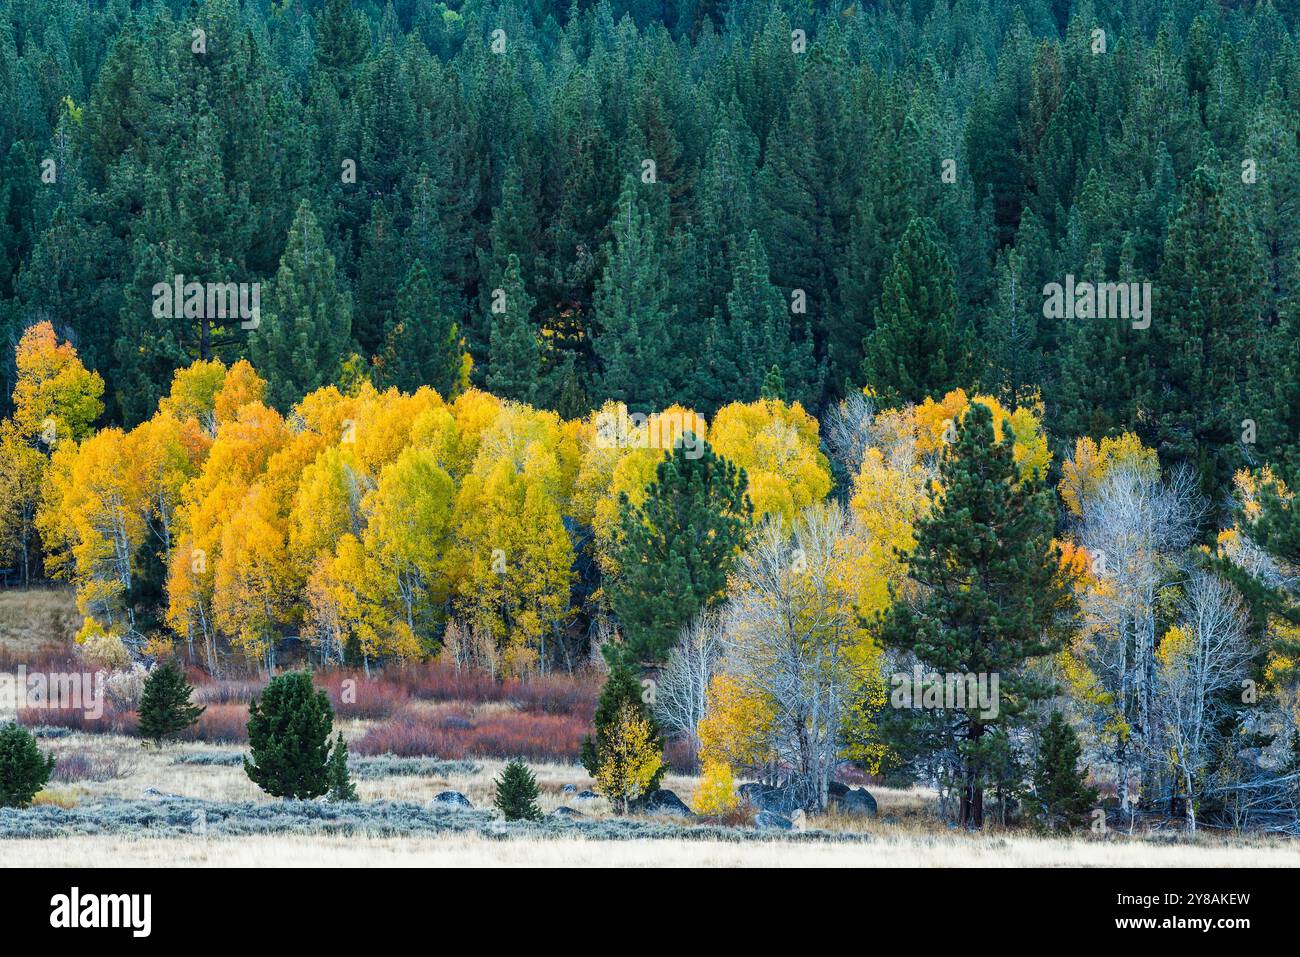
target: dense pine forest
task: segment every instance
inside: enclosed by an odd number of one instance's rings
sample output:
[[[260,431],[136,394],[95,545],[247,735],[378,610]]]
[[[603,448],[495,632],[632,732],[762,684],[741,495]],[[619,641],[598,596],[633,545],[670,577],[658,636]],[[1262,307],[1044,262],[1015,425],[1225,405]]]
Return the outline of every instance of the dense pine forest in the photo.
[[[585,764],[604,783],[613,735],[638,733],[643,752],[678,740],[703,770],[703,806],[726,811],[741,775],[782,787],[794,808],[825,809],[844,761],[898,783],[933,783],[962,824],[1031,817],[1048,827],[1080,827],[1099,799],[1078,762],[1131,824],[1139,808],[1227,826],[1300,827],[1300,478],[1300,7],[1281,2],[958,0],[864,3],[691,0],[573,2],[8,0],[0,9],[0,386],[0,557],[10,585],[62,581],[75,588],[86,659],[113,670],[175,658],[210,674],[271,673],[293,661],[374,671],[430,659],[511,679],[594,668],[609,674]],[[956,675],[980,700],[949,701]]]

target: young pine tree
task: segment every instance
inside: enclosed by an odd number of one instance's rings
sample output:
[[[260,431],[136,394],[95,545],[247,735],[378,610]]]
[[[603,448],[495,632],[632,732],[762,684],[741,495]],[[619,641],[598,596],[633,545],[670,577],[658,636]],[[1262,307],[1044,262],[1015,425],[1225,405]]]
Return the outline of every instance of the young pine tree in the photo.
[[[272,796],[294,799],[311,799],[326,793],[330,788],[329,761],[333,711],[325,692],[314,689],[309,671],[279,675],[270,681],[260,699],[254,698],[249,709],[248,732],[253,761],[245,759],[244,768],[250,779]]]
[[[662,754],[663,740],[660,726],[643,699],[643,690],[631,668],[621,656],[611,656],[610,671],[598,701],[593,721],[593,734],[584,738],[581,746],[580,759],[584,767],[593,778],[599,779],[599,772],[608,760],[614,746],[623,712],[630,708],[646,720],[649,730],[650,747]],[[652,775],[644,793],[656,790],[664,772],[662,766]]]
[[[10,723],[0,728],[0,807],[27,807],[31,802],[33,797],[45,786],[56,763],[55,759],[42,754],[29,731],[15,723]]]
[[[621,501],[622,531],[617,551],[620,573],[610,587],[611,602],[625,630],[628,652],[643,661],[665,661],[684,625],[725,590],[727,576],[753,517],[745,473],[717,454],[703,440],[687,435],[677,442],[671,454],[659,463],[655,481],[647,486],[645,503],[633,508],[624,495]]]
[[[1054,711],[1041,733],[1037,760],[1033,771],[1034,801],[1040,823],[1049,830],[1073,830],[1081,826],[1096,803],[1098,791],[1086,783],[1087,769],[1078,766],[1081,749],[1076,733],[1059,711]]]
[[[1062,573],[1055,539],[1055,507],[1052,494],[1037,475],[1022,481],[1013,454],[1013,437],[1008,429],[1001,442],[995,441],[991,410],[981,402],[971,403],[941,461],[938,480],[930,488],[937,505],[916,527],[916,546],[906,559],[910,578],[921,588],[918,602],[894,601],[883,619],[881,634],[886,643],[911,652],[929,672],[984,677],[990,690],[993,675],[1000,681],[992,709],[970,700],[963,709],[942,712],[942,722],[926,711],[908,712],[917,723],[932,725],[927,739],[901,733],[901,747],[941,748],[956,756],[961,825],[982,827],[984,787],[1007,782],[1010,763],[1008,731],[1023,724],[1028,705],[1050,694],[1050,685],[1027,671],[1027,662],[1060,649],[1077,606]]]
[[[139,729],[142,738],[151,739],[158,745],[166,737],[177,733],[194,724],[206,707],[191,704],[190,700],[193,690],[180,667],[173,661],[169,660],[158,665],[150,672],[145,681],[139,711]]]
[[[357,800],[356,789],[351,780],[348,767],[348,747],[340,731],[337,735],[328,763],[327,772],[329,784],[328,799],[333,802],[351,802]]]
[[[520,759],[512,759],[507,763],[495,785],[494,805],[501,811],[506,820],[539,820],[542,815],[537,803],[539,791],[534,775]]]

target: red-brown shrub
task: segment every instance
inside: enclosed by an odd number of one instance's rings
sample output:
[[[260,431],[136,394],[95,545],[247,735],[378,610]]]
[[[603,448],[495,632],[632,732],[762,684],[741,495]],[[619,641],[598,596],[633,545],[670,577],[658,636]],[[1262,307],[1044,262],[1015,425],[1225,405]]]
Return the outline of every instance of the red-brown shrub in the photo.
[[[195,724],[178,734],[176,739],[190,741],[200,741],[210,743],[237,744],[244,743],[248,740],[247,730],[248,705],[232,703],[208,705]]]
[[[521,757],[536,760],[576,761],[582,737],[590,732],[590,722],[570,716],[525,712],[496,712],[477,717],[460,708],[447,708],[434,713],[404,710],[385,723],[370,730],[352,746],[352,752],[361,755],[392,754],[405,757],[430,756],[446,759],[474,757]]]
[[[314,678],[316,687],[326,692],[337,716],[343,718],[376,719],[386,718],[398,711],[406,704],[409,694],[407,688],[385,677],[367,678],[362,674],[339,671],[317,672]],[[356,682],[349,697],[355,699],[350,702],[344,700],[343,684],[346,680]]]
[[[84,708],[19,708],[17,715],[19,724],[29,728],[45,726],[66,728],[87,733],[112,733],[133,735],[137,733],[138,721],[135,711],[119,712],[114,709],[109,701],[105,701],[102,716],[90,717]]]

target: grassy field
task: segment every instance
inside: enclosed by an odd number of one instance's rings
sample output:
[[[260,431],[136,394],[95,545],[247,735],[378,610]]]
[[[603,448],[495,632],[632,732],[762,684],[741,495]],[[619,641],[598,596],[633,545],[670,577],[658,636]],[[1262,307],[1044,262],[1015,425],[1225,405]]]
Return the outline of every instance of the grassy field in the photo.
[[[46,646],[70,643],[82,623],[71,590],[64,588],[34,588],[29,590],[13,589],[0,589],[0,650],[18,655]]]
[[[30,812],[0,812],[0,866],[584,866],[1153,867],[1300,866],[1300,842],[1201,834],[1194,841],[1133,838],[1120,834],[1062,839],[1037,838],[1021,832],[970,834],[951,830],[936,818],[932,793],[872,787],[882,812],[877,820],[829,815],[800,825],[801,834],[778,835],[659,819],[655,821],[616,819],[603,800],[576,802],[565,786],[584,791],[595,783],[570,760],[529,760],[541,789],[540,807],[546,814],[565,804],[585,815],[579,823],[519,827],[500,824],[490,812],[494,782],[504,762],[495,758],[441,761],[420,757],[351,756],[361,806],[355,821],[342,830],[310,816],[319,808],[288,809],[259,790],[243,773],[239,744],[190,741],[154,749],[131,735],[58,729],[42,735],[39,746],[59,759],[55,777]],[[75,626],[75,610],[66,591],[0,592],[0,648],[11,662],[67,642]],[[353,745],[378,729],[391,729],[400,745],[403,726],[391,722],[398,705],[339,720],[338,726]],[[440,710],[461,708],[436,688],[437,702],[413,695],[400,707],[416,731],[434,723]],[[428,808],[431,797],[443,790],[460,791],[479,809],[462,817]],[[506,701],[466,701],[479,714],[513,716],[526,728],[535,716]],[[698,783],[694,776],[671,774],[662,783],[690,804]],[[222,823],[203,835],[189,832],[188,820],[200,808]],[[211,704],[210,708],[244,712],[243,703]],[[137,819],[149,819],[151,834],[138,833]],[[405,689],[384,687],[383,694],[406,694]]]
[[[690,837],[692,827],[661,819],[654,840],[635,837],[613,840],[573,833],[491,831],[490,792],[501,761],[439,763],[434,773],[369,775],[356,781],[360,797],[366,803],[401,802],[419,808],[442,789],[460,790],[479,808],[472,827],[454,832],[404,835],[271,833],[252,836],[95,834],[0,840],[0,864],[15,866],[702,866],[747,867],[791,866],[944,867],[1300,867],[1300,844],[1279,840],[1227,838],[1205,833],[1193,842],[1135,840],[1115,833],[1104,838],[1045,839],[1014,833],[967,834],[946,829],[932,818],[932,797],[925,792],[875,789],[882,815],[874,820],[831,817],[816,820],[803,834],[759,840],[746,828],[743,841]],[[148,787],[218,809],[221,802],[273,811],[280,805],[253,786],[233,761],[239,749],[190,744],[147,750],[135,739],[116,735],[75,733],[41,742],[56,755],[88,755],[96,778],[54,784],[39,796],[38,804],[92,811],[128,801],[131,807],[153,806],[140,797]],[[537,763],[544,812],[573,800],[559,790],[566,783],[581,789],[592,784],[578,765]],[[614,821],[603,801],[580,804],[588,822]],[[665,783],[689,802],[695,779],[676,775]],[[386,770],[378,761],[366,769],[370,774]],[[819,830],[831,831],[830,840],[815,840]]]
[[[224,838],[191,837],[162,839],[88,836],[0,841],[0,866],[216,866],[381,866],[746,867],[1215,867],[1300,867],[1300,850],[1292,845],[1237,847],[1216,844],[1161,846],[1125,841],[1101,842],[1021,838],[900,835],[833,844],[808,844],[779,840],[739,843],[677,839],[612,841],[559,838],[489,839],[472,833],[413,838],[391,838],[291,836]]]

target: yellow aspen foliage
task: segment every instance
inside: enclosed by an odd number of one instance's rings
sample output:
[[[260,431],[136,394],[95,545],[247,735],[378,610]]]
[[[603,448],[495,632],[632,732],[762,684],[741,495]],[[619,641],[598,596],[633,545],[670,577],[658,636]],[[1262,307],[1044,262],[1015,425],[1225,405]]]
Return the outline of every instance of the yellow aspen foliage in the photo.
[[[732,770],[725,762],[714,760],[703,765],[700,780],[694,798],[692,807],[697,814],[708,816],[720,816],[733,811],[737,806],[738,802]]]
[[[820,503],[830,491],[832,484],[829,462],[819,447],[819,427],[816,419],[809,415],[798,402],[789,404],[776,400],[760,400],[750,403],[733,403],[719,410],[709,432],[709,441],[716,452],[744,470],[748,478],[748,493],[753,504],[756,520],[777,514],[787,522],[793,522],[796,514],[811,505]]]
[[[620,495],[627,494],[630,505],[638,506],[645,502],[646,488],[655,478],[657,466],[685,430],[700,438],[706,438],[707,426],[704,417],[682,406],[672,406],[642,422],[630,416],[626,404],[610,401],[576,425],[574,432],[579,458],[572,499],[572,513],[576,521],[593,529],[597,561],[605,575],[617,574],[614,546],[621,527]]]
[[[37,519],[47,467],[47,457],[20,433],[10,421],[0,422],[0,562],[17,562],[25,572],[33,566],[35,560]],[[49,539],[43,539],[46,549],[50,549]],[[47,570],[54,571],[47,559]],[[53,454],[57,456],[59,452],[57,445]],[[76,448],[68,442],[67,448]]]
[[[278,633],[292,620],[295,593],[291,587],[286,540],[273,497],[261,483],[253,485],[241,499],[238,507],[223,525],[214,575],[212,606],[217,629],[231,638],[232,645],[243,652],[249,660],[263,659],[273,650]]]
[[[915,456],[904,454],[886,458],[881,448],[867,448],[854,483],[850,506],[856,520],[855,534],[861,544],[856,560],[863,571],[859,593],[859,611],[866,619],[872,619],[889,605],[892,587],[895,591],[907,587],[906,567],[898,552],[909,553],[915,545],[914,530],[917,522],[928,512],[930,503],[926,489],[929,476]]]
[[[610,733],[601,757],[601,763],[595,775],[599,792],[607,798],[617,811],[627,813],[632,802],[644,794],[662,764],[662,755],[654,743],[650,722],[632,704],[624,704]]]
[[[216,617],[212,602],[217,566],[226,537],[223,529],[234,513],[243,507],[244,496],[265,470],[269,459],[290,440],[290,433],[280,414],[257,401],[241,405],[234,418],[220,423],[210,451],[198,474],[185,485],[177,518],[180,530],[169,572],[167,621],[179,633],[212,638]],[[255,527],[254,513],[261,522],[268,519],[265,501],[241,523],[245,529]],[[224,622],[236,621],[228,609],[221,615]]]
[[[734,768],[758,768],[768,763],[772,757],[771,738],[774,716],[771,706],[761,695],[744,687],[736,677],[723,673],[712,678],[707,694],[706,715],[697,728],[701,744],[700,753],[703,764],[715,762]]]
[[[974,401],[986,406],[992,414],[995,441],[1001,442],[1007,431],[1013,435],[1013,456],[1023,480],[1035,474],[1046,475],[1052,457],[1042,425],[1043,409],[1040,403],[1009,410],[994,397],[983,395],[968,396],[963,389],[950,392],[938,401],[928,398],[914,409],[916,445],[917,452],[931,467],[935,467],[945,445],[954,440],[956,426]]]
[[[226,371],[221,387],[213,398],[213,413],[216,425],[235,420],[243,407],[251,403],[261,404],[265,402],[266,383],[257,373],[247,360],[239,360]]]
[[[289,521],[290,557],[305,577],[315,566],[322,555],[332,554],[343,535],[361,536],[364,526],[362,501],[366,492],[347,446],[332,446],[323,450],[312,463],[304,468],[292,502]]]
[[[1234,494],[1247,521],[1254,521],[1260,516],[1262,508],[1261,495],[1267,490],[1278,496],[1283,501],[1289,501],[1293,496],[1284,482],[1267,463],[1258,470],[1240,470],[1235,473],[1233,482]]]
[[[383,471],[377,488],[366,499],[365,508],[369,518],[363,542],[369,567],[365,579],[372,585],[364,600],[381,605],[379,615],[389,626],[377,632],[374,653],[416,657],[433,650],[429,641],[448,594],[445,561],[450,539],[455,489],[451,478],[428,450],[410,448]]]
[[[424,411],[413,421],[411,429],[411,445],[431,451],[438,465],[446,471],[455,481],[459,481],[466,473],[472,464],[472,456],[468,456],[462,442],[457,423],[450,407],[444,405]]]
[[[435,391],[426,387],[409,396],[394,389],[379,394],[369,384],[363,386],[356,398],[354,418],[344,423],[338,442],[352,447],[358,469],[369,482],[375,482],[383,468],[392,463],[411,442],[412,427],[421,415],[443,404]]]
[[[572,543],[564,525],[559,492],[562,482],[560,464],[542,442],[532,442],[525,448],[520,462],[513,451],[496,458],[492,453],[511,446],[484,445],[457,495],[453,524],[455,533],[450,565],[458,608],[474,627],[491,633],[513,673],[528,671],[545,650],[546,637],[567,618],[573,559]]]
[[[1061,650],[1055,657],[1055,664],[1065,687],[1069,690],[1070,697],[1079,707],[1102,719],[1102,733],[1122,743],[1128,739],[1131,729],[1114,694],[1106,690],[1099,678],[1089,667],[1085,659],[1086,636],[1078,636],[1073,644]]]
[[[381,606],[372,597],[376,590],[370,579],[370,569],[362,543],[353,534],[346,534],[339,540],[334,555],[323,555],[318,559],[306,585],[308,605],[305,630],[324,646],[325,653],[340,660],[349,639],[355,638],[361,653],[366,659],[372,659],[381,654],[384,643],[381,634],[385,623],[376,619],[376,612]]]
[[[132,582],[135,557],[147,533],[146,514],[142,490],[134,481],[140,474],[128,466],[128,441],[122,430],[111,428],[100,431],[77,447],[68,445],[58,450],[58,467],[52,468],[37,522],[51,547],[60,552],[52,567],[59,575],[75,584],[79,610],[111,627],[128,625],[123,599]]]
[[[152,544],[165,565],[169,561],[176,533],[176,514],[182,502],[183,491],[187,482],[196,475],[210,447],[210,441],[196,441],[197,421],[192,418],[183,424],[171,415],[159,413],[127,434],[125,444],[126,466],[130,474],[130,483],[138,494],[138,505],[152,534]]]
[[[12,397],[14,410],[11,421],[20,435],[28,439],[39,439],[48,447],[61,440],[81,441],[87,435],[103,410],[102,396],[105,385],[98,373],[87,370],[81,362],[74,347],[68,342],[60,343],[50,322],[41,322],[26,329],[18,344],[15,352],[16,378]]]
[[[456,423],[458,439],[454,461],[448,472],[460,476],[467,474],[477,457],[480,437],[496,420],[505,403],[496,397],[477,389],[470,389],[456,397],[450,408]]]
[[[348,433],[349,425],[355,422],[359,396],[346,394],[331,384],[313,391],[302,398],[294,408],[290,418],[304,431],[314,433],[320,437],[322,448],[343,442]]]
[[[210,435],[216,435],[216,401],[226,381],[226,366],[219,360],[197,360],[188,366],[178,369],[174,372],[170,392],[159,401],[158,413],[173,418],[182,423],[193,419]]]
[[[1087,498],[1096,491],[1108,474],[1117,468],[1133,468],[1144,474],[1159,475],[1159,463],[1155,450],[1143,446],[1140,439],[1132,433],[1125,433],[1117,438],[1105,437],[1099,444],[1086,437],[1077,439],[1073,456],[1063,463],[1059,490],[1062,500],[1073,515],[1080,516]]]

